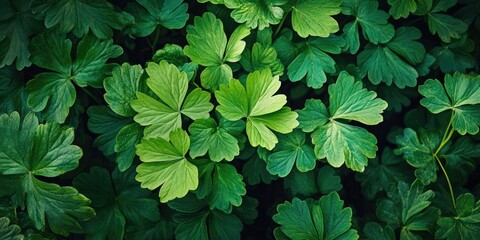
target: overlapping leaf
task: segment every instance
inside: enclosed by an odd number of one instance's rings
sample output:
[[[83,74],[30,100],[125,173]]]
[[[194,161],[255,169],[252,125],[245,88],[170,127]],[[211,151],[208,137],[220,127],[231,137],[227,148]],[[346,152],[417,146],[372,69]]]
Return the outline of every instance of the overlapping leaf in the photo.
[[[355,82],[354,78],[343,71],[339,76],[336,83],[329,86],[328,91],[330,98],[330,106],[328,111],[324,104],[320,100],[312,99],[307,101],[303,110],[298,111],[300,126],[305,132],[310,132],[314,131],[312,135],[312,141],[315,146],[315,154],[318,159],[326,158],[330,165],[335,167],[339,167],[344,164],[353,170],[362,172],[368,163],[368,158],[374,158],[376,154],[377,149],[375,136],[363,128],[351,125],[341,122],[341,120],[351,120],[370,125],[375,125],[384,120],[381,114],[387,107],[387,103],[380,99],[376,98],[376,93],[364,89],[361,82]]]
[[[187,40],[189,44],[185,47],[184,52],[193,62],[206,67],[202,72],[200,77],[202,86],[208,89],[216,90],[220,84],[227,83],[232,79],[233,75],[231,67],[226,63],[231,62],[237,62],[241,59],[241,54],[247,44],[241,40],[250,34],[250,30],[245,27],[245,25],[241,25],[234,30],[227,43],[227,37],[223,29],[223,23],[211,13],[206,13],[201,17],[195,17],[194,24],[187,27]]]
[[[479,133],[480,119],[480,77],[477,77],[456,72],[454,75],[445,74],[444,84],[437,80],[431,79],[427,80],[424,84],[419,87],[419,92],[425,97],[419,102],[431,112],[435,114],[451,110],[453,115],[452,126],[456,131],[463,135],[468,133],[473,135]]]
[[[94,87],[101,87],[103,79],[110,74],[113,64],[106,64],[106,61],[110,58],[118,57],[123,52],[120,46],[113,45],[113,40],[100,40],[91,35],[87,35],[78,43],[75,61],[71,58],[72,41],[66,39],[64,34],[59,34],[55,32],[45,32],[33,38],[30,47],[32,54],[31,62],[38,66],[50,70],[50,72],[43,72],[36,75],[32,80],[27,83],[28,99],[28,105],[34,111],[41,111],[43,116],[48,120],[63,123],[68,115],[70,107],[74,104],[76,97],[76,92],[72,81],[81,87],[91,86]],[[47,52],[45,49],[51,49]]]
[[[335,19],[332,16],[340,13],[342,1],[340,0],[297,0],[289,2],[292,4],[292,27],[301,37],[305,38],[311,35],[311,36],[328,37],[332,33],[339,31],[339,26]]]
[[[78,222],[87,220],[95,215],[93,209],[88,206],[90,200],[71,187],[62,187],[56,184],[45,182],[38,179],[44,177],[56,177],[71,170],[75,169],[82,154],[82,150],[77,146],[71,144],[74,138],[73,129],[60,126],[56,123],[39,124],[34,114],[27,114],[22,122],[18,113],[14,111],[11,115],[4,114],[0,116],[0,132],[4,135],[0,139],[0,175],[5,175],[13,178],[14,190],[15,194],[13,199],[16,206],[21,207],[26,207],[30,218],[37,229],[43,229],[48,221],[51,231],[67,236],[70,231],[79,233],[83,230]]]
[[[277,144],[278,140],[272,130],[283,134],[291,132],[298,124],[297,119],[297,114],[291,111],[289,107],[283,107],[286,103],[286,96],[282,94],[274,95],[279,89],[281,84],[277,76],[272,77],[270,69],[268,68],[260,72],[257,71],[248,75],[246,82],[246,87],[242,85],[240,81],[234,79],[227,85],[221,85],[219,90],[214,92],[219,105],[216,110],[225,118],[231,121],[236,121],[243,118],[247,118],[246,123],[246,127],[247,135],[251,145],[255,147],[260,146],[271,150]]]
[[[170,142],[160,137],[146,139],[142,139],[141,143],[137,145],[137,154],[142,162],[137,168],[138,173],[135,179],[141,183],[141,187],[153,190],[160,187],[159,195],[160,201],[164,203],[177,198],[182,198],[187,194],[189,190],[194,190],[198,187],[199,177],[198,170],[196,166],[187,160],[185,156],[190,146],[190,139],[186,132],[179,128],[170,132]]]
[[[231,13],[231,17],[238,23],[245,23],[248,28],[254,29],[258,27],[259,30],[261,30],[272,25],[278,24],[281,20],[284,14],[284,10],[280,7],[289,1],[287,0],[224,0],[224,3],[227,8],[234,9]]]
[[[150,138],[161,137],[167,139],[171,131],[182,127],[182,114],[194,120],[209,117],[209,113],[214,106],[210,103],[210,94],[198,88],[187,94],[189,84],[186,73],[181,71],[174,65],[162,60],[159,64],[153,63],[149,63],[146,69],[149,76],[146,82],[148,86],[158,98],[154,98],[142,92],[137,92],[137,99],[130,102],[132,107],[138,113],[133,119],[141,125],[146,127],[144,132],[145,138]]]

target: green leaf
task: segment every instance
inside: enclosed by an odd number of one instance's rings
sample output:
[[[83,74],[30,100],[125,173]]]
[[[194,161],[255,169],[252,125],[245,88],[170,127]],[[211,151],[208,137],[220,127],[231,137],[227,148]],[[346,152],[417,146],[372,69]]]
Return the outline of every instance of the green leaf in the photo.
[[[31,35],[37,33],[42,26],[40,22],[33,15],[29,7],[30,0],[20,0],[16,1],[2,1],[2,8],[0,11],[0,36],[0,69],[7,65],[12,65],[15,60],[16,70],[20,70],[31,65],[29,58],[31,54],[28,49]]]
[[[10,222],[9,218],[5,217],[0,217],[0,240],[20,240],[24,239],[24,235],[20,234],[21,230],[19,226],[14,224],[10,224]]]
[[[328,37],[331,33],[335,33],[340,29],[335,19],[330,16],[340,14],[342,1],[340,0],[324,0],[320,1],[312,0],[298,0],[292,4],[292,28],[303,38],[310,36]]]
[[[187,13],[188,5],[181,0],[157,1],[159,0],[137,0],[137,3],[130,3],[127,6],[127,10],[132,14],[136,21],[132,25],[129,30],[134,36],[145,37],[153,33],[159,25],[169,29],[180,29],[184,27],[190,15]]]
[[[218,162],[224,159],[231,162],[240,152],[239,144],[235,136],[242,133],[245,127],[245,123],[242,121],[230,122],[222,118],[220,120],[220,124],[217,124],[214,119],[210,118],[206,119],[198,119],[190,125],[189,130],[191,137],[190,156],[194,158],[205,155],[208,150],[209,159],[213,161]]]
[[[260,71],[269,68],[272,70],[272,74],[282,76],[284,71],[284,67],[280,60],[277,57],[277,53],[274,47],[270,46],[257,42],[255,42],[253,46],[251,52],[248,48],[244,50],[241,57],[240,62],[243,68],[248,72]]]
[[[201,183],[196,191],[197,197],[200,199],[206,198],[209,204],[211,210],[216,209],[220,210],[226,213],[230,213],[233,206],[237,207],[242,204],[242,196],[246,194],[245,183],[242,181],[243,179],[242,175],[238,174],[234,166],[229,164],[212,162],[208,160],[201,160],[201,162],[196,162],[199,169],[199,175]]]
[[[349,49],[351,54],[355,54],[360,48],[359,30],[359,25],[362,29],[362,36],[374,44],[385,43],[392,39],[395,33],[393,25],[389,24],[388,21],[389,15],[385,12],[381,10],[378,10],[378,2],[373,0],[364,0],[360,1],[356,0],[345,0],[342,4],[342,13],[351,16],[355,16],[355,20],[343,26],[343,34],[346,44],[345,50]]]
[[[291,203],[287,201],[286,203],[277,206],[278,213],[273,216],[274,221],[281,225],[280,228],[285,235],[292,239],[358,239],[359,237],[356,230],[350,229],[351,225],[352,212],[351,208],[343,208],[343,202],[335,191],[317,200],[310,206],[304,201],[294,198]]]
[[[425,97],[420,101],[421,105],[425,107],[432,113],[437,114],[448,110],[452,110],[453,118],[452,124],[453,128],[462,135],[468,133],[473,135],[479,133],[480,117],[480,78],[474,76],[463,74],[457,72],[452,75],[446,74],[444,80],[444,86],[437,80],[429,79],[424,84],[419,87],[419,92]]]
[[[457,71],[460,72],[467,72],[467,70],[475,67],[476,63],[475,59],[471,54],[475,48],[475,42],[470,39],[466,37],[461,37],[460,39],[451,41],[450,43],[442,43],[442,45],[434,47],[431,51],[431,53],[436,59],[434,67],[439,67],[442,72],[451,74]]]
[[[435,234],[435,238],[442,239],[475,239],[480,233],[480,229],[479,225],[480,221],[480,201],[475,202],[475,199],[473,195],[469,193],[467,193],[459,196],[456,200],[456,212],[455,216],[447,217],[442,217],[438,219],[437,224],[440,226]]]
[[[27,104],[27,92],[25,88],[25,84],[23,82],[23,78],[21,73],[15,70],[14,66],[8,66],[6,67],[0,68],[0,113],[6,113],[8,114],[14,111],[19,112],[20,116],[24,116],[31,111]]]
[[[256,185],[260,183],[261,182],[268,184],[269,184],[278,177],[275,176],[270,174],[266,169],[266,161],[262,159],[255,153],[244,165],[242,170],[242,174],[249,185]]]
[[[270,24],[274,25],[279,23],[283,16],[285,11],[280,7],[289,1],[285,0],[225,0],[224,3],[226,7],[230,9],[234,9],[230,15],[236,22],[241,23],[245,23],[248,28],[254,29],[258,27],[259,31],[270,26]]]
[[[365,235],[368,239],[375,240],[395,240],[395,234],[392,228],[388,226],[384,227],[384,228],[379,224],[375,222],[368,222],[364,227],[363,231]]]
[[[50,121],[64,122],[69,112],[69,108],[74,104],[76,97],[76,93],[72,80],[80,87],[92,86],[93,87],[101,87],[104,77],[110,74],[113,64],[106,64],[106,61],[110,58],[118,57],[122,53],[122,49],[118,46],[113,44],[113,40],[108,40],[102,41],[90,35],[85,36],[79,43],[77,47],[77,51],[75,61],[71,57],[71,50],[72,42],[66,39],[64,35],[53,32],[45,32],[34,37],[30,46],[32,54],[31,62],[38,66],[53,71],[37,74],[32,80],[27,83],[28,99],[28,105],[33,111],[42,112],[43,117]],[[45,51],[45,48],[54,49],[51,51]]]
[[[130,102],[134,110],[138,112],[134,119],[139,125],[146,126],[144,134],[146,138],[152,138],[161,137],[167,139],[171,131],[182,126],[182,121],[181,116],[184,115],[194,120],[209,117],[209,113],[214,106],[210,103],[210,94],[197,87],[187,95],[188,85],[187,73],[179,71],[177,67],[163,60],[158,64],[150,62],[146,70],[149,76],[146,82],[148,86],[158,98],[153,98],[146,94],[137,91],[137,99]]]
[[[427,16],[428,25],[429,29],[432,34],[437,34],[443,42],[449,43],[452,39],[452,38],[456,39],[460,38],[462,33],[466,32],[468,28],[468,25],[462,21],[449,15],[443,13],[456,4],[456,1],[446,0],[435,1],[429,0],[424,1],[427,4],[421,8],[425,7],[425,13]],[[424,5],[425,3],[420,3]]]
[[[403,154],[403,158],[412,166],[416,168],[415,175],[426,185],[437,180],[437,176],[436,174],[437,168],[435,160],[433,155],[441,140],[439,134],[424,131],[420,131],[420,137],[413,129],[407,128],[403,130],[403,135],[396,136],[396,141],[399,147],[393,151],[398,155]]]
[[[78,193],[73,187],[61,187],[57,184],[47,183],[37,179],[37,176],[50,178],[55,177],[72,170],[78,166],[78,162],[82,155],[82,151],[78,146],[72,145],[74,134],[72,128],[62,127],[55,123],[39,124],[37,118],[31,113],[27,114],[21,123],[19,113],[15,112],[9,115],[5,114],[0,115],[0,131],[4,135],[0,140],[0,174],[16,179],[13,184],[18,186],[15,189],[14,202],[16,206],[27,207],[28,215],[32,220],[36,229],[43,229],[47,220],[52,231],[65,236],[70,232],[82,232],[78,221],[86,221],[94,215],[93,209],[87,206],[90,202],[86,197]]]
[[[121,174],[116,168],[111,175],[107,170],[97,167],[93,167],[88,174],[85,172],[80,174],[74,179],[73,184],[77,189],[92,200],[92,205],[96,212],[96,217],[83,224],[88,239],[123,239],[127,224],[141,224],[143,219],[155,221],[160,218],[157,206],[158,205],[156,200],[149,198],[150,194],[149,190],[141,189],[139,185],[135,180],[135,170],[132,168]]]
[[[138,173],[135,179],[141,183],[141,187],[153,190],[160,187],[159,195],[160,201],[164,203],[177,198],[182,198],[187,194],[189,190],[195,190],[198,185],[198,171],[197,167],[188,161],[185,156],[190,145],[190,139],[186,132],[178,128],[170,132],[170,142],[160,137],[147,139],[143,138],[140,144],[137,145],[137,154],[142,162],[137,168]]]
[[[118,133],[115,138],[114,152],[116,152],[116,156],[115,160],[120,171],[124,171],[130,167],[135,157],[136,157],[135,152],[135,147],[141,140],[143,136],[143,129],[139,124],[133,123],[123,127]]]
[[[376,154],[377,149],[375,136],[363,128],[343,123],[339,120],[351,120],[370,125],[375,125],[384,120],[381,114],[387,107],[387,103],[380,99],[376,98],[376,93],[366,90],[363,86],[361,82],[355,82],[354,78],[343,71],[339,76],[336,83],[329,86],[328,90],[330,97],[330,107],[329,112],[320,100],[313,99],[307,101],[304,109],[299,111],[299,116],[300,128],[307,132],[315,131],[312,135],[312,141],[315,146],[315,154],[318,159],[326,158],[330,165],[338,168],[346,162],[346,166],[356,171],[362,172],[367,164],[369,158],[374,158]]]
[[[367,44],[364,50],[358,55],[357,60],[362,76],[368,75],[369,80],[377,86],[380,82],[386,83],[389,87],[393,81],[398,88],[405,88],[405,86],[412,87],[416,86],[417,82],[418,72],[412,65],[421,63],[425,55],[425,48],[421,43],[416,41],[421,38],[421,32],[417,29],[413,27],[401,27],[395,31],[395,35],[388,43],[381,45]]]
[[[168,203],[170,208],[174,209],[179,212],[173,216],[178,225],[175,231],[175,238],[178,239],[215,239],[214,240],[227,239],[239,240],[243,226],[238,216],[232,213],[228,214],[217,210],[210,210],[206,208],[207,203],[204,201],[196,199],[193,195],[188,195],[184,198],[175,200]]]
[[[105,100],[108,104],[111,109],[117,114],[121,116],[127,117],[131,117],[135,115],[135,112],[130,105],[131,101],[136,99],[136,92],[142,90],[140,79],[143,73],[143,68],[139,65],[132,65],[125,63],[120,66],[113,69],[112,76],[105,79],[103,84],[106,92],[104,96]]]
[[[58,0],[32,0],[30,6],[33,12],[42,16],[45,17],[44,25],[48,28],[54,28],[58,29],[63,33],[68,33],[73,30],[73,34],[78,37],[81,37],[85,35],[90,31],[97,37],[101,39],[111,38],[113,34],[112,28],[115,29],[120,30],[134,21],[133,17],[127,13],[114,11],[114,6],[107,1],[99,0]]]
[[[316,162],[316,158],[312,147],[305,143],[306,138],[304,133],[298,130],[297,130],[287,135],[283,135],[279,136],[279,142],[273,150],[273,151],[269,156],[267,160],[267,169],[271,174],[281,176],[279,177],[284,177],[288,175],[292,169],[294,163],[299,171],[304,172],[312,170],[315,166]]]
[[[291,82],[295,82],[299,81],[306,76],[306,82],[308,86],[316,89],[321,88],[327,79],[325,72],[332,74],[336,72],[335,63],[334,59],[326,53],[337,54],[341,53],[341,49],[345,44],[343,38],[332,35],[327,38],[316,38],[312,40],[308,40],[303,51],[292,61],[288,67],[288,76]]]
[[[281,86],[278,76],[272,77],[270,69],[268,68],[260,72],[258,71],[248,74],[245,88],[239,81],[234,79],[230,81],[229,85],[221,85],[219,90],[215,91],[215,96],[220,105],[215,109],[225,118],[231,121],[235,121],[245,117],[246,119],[246,129],[248,138],[252,147],[260,146],[271,150],[279,140],[271,130],[285,134],[290,132],[299,124],[296,120],[297,114],[293,112],[287,107],[283,107],[286,102],[286,96],[282,94],[274,95]]]
[[[337,192],[341,190],[343,186],[341,183],[341,178],[338,176],[336,171],[331,167],[327,165],[324,165],[318,172],[317,179],[316,181],[317,187],[320,193],[324,194],[328,194],[335,191]]]
[[[414,13],[417,9],[417,5],[415,0],[388,0],[388,3],[391,7],[389,11],[390,15],[391,14],[394,19],[406,18],[411,14],[409,13]]]
[[[387,147],[382,152],[381,158],[376,158],[370,161],[369,165],[363,173],[357,173],[355,178],[361,182],[361,186],[362,194],[369,199],[374,199],[377,194],[382,191],[386,191],[388,193],[394,190],[397,186],[397,182],[401,181],[406,181],[410,179],[410,175],[408,171],[404,166],[402,158],[394,155],[392,150]]]
[[[189,45],[185,46],[184,53],[195,63],[207,67],[201,74],[201,82],[202,86],[208,89],[216,90],[220,84],[229,82],[232,77],[232,70],[226,62],[238,62],[244,49],[246,44],[242,39],[250,34],[250,30],[243,25],[238,26],[230,37],[227,43],[227,37],[224,31],[222,22],[211,13],[207,12],[201,17],[195,17],[193,26],[189,25],[187,28],[187,40]]]

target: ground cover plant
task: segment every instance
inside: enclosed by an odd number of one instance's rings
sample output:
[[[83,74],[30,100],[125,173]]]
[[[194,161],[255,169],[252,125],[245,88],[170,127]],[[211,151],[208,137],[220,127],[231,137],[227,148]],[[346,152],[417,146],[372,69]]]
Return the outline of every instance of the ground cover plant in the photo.
[[[480,239],[480,133],[480,1],[472,0],[203,0],[193,1],[171,0],[0,0],[0,239],[379,239]]]

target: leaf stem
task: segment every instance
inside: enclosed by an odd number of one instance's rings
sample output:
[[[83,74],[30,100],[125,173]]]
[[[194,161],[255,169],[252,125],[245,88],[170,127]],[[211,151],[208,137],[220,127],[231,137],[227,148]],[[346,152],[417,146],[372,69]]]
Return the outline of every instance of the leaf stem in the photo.
[[[453,115],[454,113],[452,111],[449,122],[446,128],[440,144],[436,150],[433,154],[434,157],[438,163],[443,173],[444,174],[449,188],[451,200],[453,205],[454,209],[456,209],[456,204],[452,185],[449,177],[445,169],[438,156],[438,154],[445,145],[450,139],[452,136],[454,132],[454,130],[452,126],[453,120]]]
[[[277,36],[281,29],[286,19],[288,14],[290,13],[288,12],[286,13],[285,13],[281,21],[272,37],[272,40],[275,39],[276,35]]]
[[[447,184],[449,188],[451,200],[454,208],[456,211],[456,204],[455,199],[451,182],[447,173],[445,169],[438,156],[434,155],[436,156],[434,156],[443,172],[446,178]]]

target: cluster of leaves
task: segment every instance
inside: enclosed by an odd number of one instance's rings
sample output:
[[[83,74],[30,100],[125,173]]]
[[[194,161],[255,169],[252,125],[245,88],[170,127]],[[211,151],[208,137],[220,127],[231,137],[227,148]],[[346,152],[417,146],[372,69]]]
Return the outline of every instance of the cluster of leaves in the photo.
[[[0,224],[0,239],[54,239],[64,236],[92,239],[231,239],[249,238],[270,239],[480,239],[480,193],[478,161],[480,157],[480,48],[480,2],[473,0],[235,0],[141,0],[121,1],[91,0],[0,0]]]

